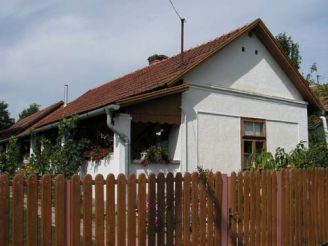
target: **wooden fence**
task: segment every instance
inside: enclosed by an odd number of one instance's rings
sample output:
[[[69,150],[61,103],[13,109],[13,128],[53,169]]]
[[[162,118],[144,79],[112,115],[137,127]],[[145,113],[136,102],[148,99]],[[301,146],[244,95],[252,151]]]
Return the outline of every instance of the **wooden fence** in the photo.
[[[34,175],[27,178],[19,175],[12,180],[5,176],[0,176],[0,245],[7,245],[212,245],[318,245],[328,241],[328,188],[328,169],[309,169],[307,170],[288,170],[280,172],[254,172],[232,173],[230,177],[219,173],[204,175],[184,173],[168,174],[165,178],[164,174],[146,176],[142,174],[137,177],[131,174],[127,179],[123,174],[116,178],[111,174],[105,178],[99,174],[94,180],[88,175],[82,181],[76,174],[68,181],[61,174],[54,179],[47,175],[38,180]]]

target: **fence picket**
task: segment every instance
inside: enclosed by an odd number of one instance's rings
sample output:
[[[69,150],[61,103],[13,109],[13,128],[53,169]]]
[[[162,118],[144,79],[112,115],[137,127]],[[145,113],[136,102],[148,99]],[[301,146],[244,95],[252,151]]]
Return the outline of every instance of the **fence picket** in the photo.
[[[26,226],[27,234],[26,232],[27,238],[26,242],[28,246],[38,245],[37,244],[37,219],[38,207],[37,186],[37,177],[34,175],[28,177],[27,182],[27,217]]]
[[[308,177],[308,173],[306,170],[306,174],[303,170],[302,174],[303,172],[303,208],[304,208],[302,212],[303,212],[303,227],[304,231],[303,233],[304,241],[303,241],[307,246],[309,243],[308,239],[309,237],[309,203],[308,198],[309,194]]]
[[[214,223],[214,201],[215,197],[214,188],[214,179],[213,174],[212,172],[208,174],[208,181],[206,194],[207,200],[208,214],[207,235],[208,233],[207,240],[209,242],[206,244],[211,246],[214,245],[214,233],[213,229]]]
[[[272,192],[272,185],[271,172],[267,172],[265,173],[266,179],[266,188],[267,190],[265,194],[266,204],[266,216],[267,214],[266,221],[266,231],[267,229],[266,236],[266,245],[267,245],[271,244],[272,240]]]
[[[159,173],[157,177],[157,199],[156,197],[157,205],[157,237],[156,244],[160,246],[163,246],[165,242],[164,237],[164,227],[165,207],[165,178],[163,173]]]
[[[277,245],[277,191],[278,193],[277,186],[277,173],[273,172],[271,172],[271,183],[272,187],[271,191],[272,197],[272,219],[271,217],[272,225],[271,229],[272,231],[272,245]]]
[[[95,235],[96,245],[99,246],[104,245],[104,194],[104,180],[103,175],[99,174],[95,176]]]
[[[70,223],[71,227],[71,245],[73,246],[77,245],[76,246],[80,245],[80,179],[79,175],[73,175],[71,179],[71,205],[70,209],[71,213],[71,219]]]
[[[255,174],[255,198],[254,200],[256,205],[255,216],[255,232],[255,245],[259,246],[260,245],[261,237],[261,196],[261,176],[257,171]]]
[[[174,177],[172,173],[168,173],[166,180],[166,192],[167,196],[166,199],[167,203],[166,210],[167,211],[166,216],[166,234],[167,236],[166,241],[166,245],[174,245]]]
[[[23,245],[23,221],[24,191],[24,177],[21,175],[16,175],[13,180],[13,203],[12,224],[12,245]]]
[[[266,245],[266,201],[265,196],[267,191],[266,188],[266,177],[265,172],[262,172],[261,175],[261,206],[260,204],[261,210],[261,227],[260,225],[261,231],[261,244],[259,245]]]
[[[181,173],[177,173],[175,179],[175,223],[175,245],[179,246],[182,245],[182,177]]]
[[[243,243],[243,230],[242,226],[243,216],[243,208],[244,210],[243,203],[243,176],[242,172],[239,172],[238,174],[237,185],[238,203],[237,208],[238,210],[237,215],[238,226],[237,239],[237,243],[238,245],[242,245]]]
[[[116,235],[115,230],[116,226],[115,205],[115,177],[113,174],[109,174],[106,179],[106,230],[106,245],[109,246],[114,244],[115,246],[116,240]]]
[[[135,174],[131,174],[128,179],[128,245],[132,246],[136,245],[136,178]]]
[[[144,174],[140,174],[138,178],[139,183],[138,184],[138,245],[141,246],[146,246],[146,197],[146,177]]]
[[[206,204],[206,186],[207,178],[206,176],[201,174],[200,179],[199,189],[200,197],[200,206],[199,208],[200,212],[199,216],[200,222],[200,227],[199,231],[200,235],[200,245],[204,246],[205,244],[206,246],[206,237],[207,239],[206,228],[207,211]]]
[[[4,175],[0,175],[0,225],[0,229],[1,227],[0,234],[0,242],[5,246],[9,245],[9,194],[9,180],[8,176]]]
[[[324,181],[322,185],[323,185],[324,197],[322,203],[323,201],[323,206],[325,207],[327,203],[328,199],[328,188],[327,190],[328,184],[328,170],[326,169],[323,170]],[[323,222],[324,222],[323,228],[324,230],[324,241],[327,241],[328,243],[328,212],[326,208],[324,208]]]
[[[66,182],[64,175],[58,175],[55,179],[55,244],[58,246],[65,245],[66,241],[66,233],[65,214],[65,202],[66,192],[65,188]],[[37,207],[36,178],[35,180],[35,202],[34,206],[36,206],[35,216],[37,216]],[[37,245],[35,244],[30,244],[33,245]],[[35,221],[36,223],[36,218]]]
[[[214,235],[215,245],[221,245],[221,221],[222,201],[222,176],[220,172],[216,172],[215,175],[215,195],[216,199],[215,210],[215,214],[214,225],[215,223],[214,230]]]
[[[92,243],[92,179],[91,175],[86,175],[83,180],[83,245],[91,245]]]
[[[117,235],[117,239],[118,245],[126,245],[126,195],[126,179],[124,175],[119,173],[118,177],[117,182],[118,187],[117,188],[118,195],[117,208],[118,212],[117,213],[117,217],[118,223],[117,221],[118,226]]]
[[[255,218],[256,218],[255,214],[257,209],[256,206],[256,178],[254,172],[251,172],[250,175],[250,227],[249,232],[250,236],[249,239],[250,245],[256,244],[255,243],[255,237],[256,233],[255,228],[256,222]]]
[[[51,196],[51,184],[52,180],[50,175],[45,175],[42,177],[41,196],[41,245],[51,245],[51,220],[52,222],[51,215],[51,203],[52,205]]]
[[[245,246],[246,245],[250,245],[249,238],[249,226],[250,208],[250,181],[249,172],[246,172],[244,175],[244,185],[243,189],[244,205],[243,224],[244,236],[243,238]]]
[[[198,239],[199,241],[199,234],[198,229],[199,221],[198,223],[199,216],[198,212],[199,206],[199,201],[198,196],[199,192],[198,187],[198,173],[193,173],[192,176],[192,193],[191,202],[192,202],[191,206],[192,212],[191,217],[192,225],[192,234],[191,232],[192,245],[197,245],[199,244]]]
[[[234,171],[231,175],[231,202],[230,215],[231,231],[230,233],[231,237],[232,245],[236,245],[237,243],[237,216],[237,198],[238,200],[237,191],[237,187],[236,174]]]
[[[183,237],[184,245],[190,245],[190,190],[191,175],[189,173],[185,173],[184,177],[183,190]]]

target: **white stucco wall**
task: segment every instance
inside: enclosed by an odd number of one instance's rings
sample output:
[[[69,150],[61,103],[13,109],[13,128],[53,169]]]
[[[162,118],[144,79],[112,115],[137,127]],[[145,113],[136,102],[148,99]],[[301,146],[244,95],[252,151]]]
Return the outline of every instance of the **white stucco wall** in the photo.
[[[267,138],[267,151],[274,152],[277,147],[283,147],[288,151],[294,148],[299,142],[308,140],[307,123],[307,103],[303,101],[302,97],[295,87],[269,53],[254,34],[251,38],[245,35],[234,42],[184,77],[184,81],[190,85],[190,89],[182,95],[182,106],[184,122],[181,127],[182,137],[182,170],[194,171],[198,163],[206,168],[211,168],[226,173],[241,170],[241,147],[240,124],[241,117],[257,118],[266,120]],[[245,47],[245,52],[242,52],[241,47]],[[255,49],[259,51],[255,55]]]
[[[225,91],[220,91],[208,90],[203,88],[191,87],[188,91],[183,94],[183,108],[186,115],[187,124],[183,124],[185,131],[187,146],[187,153],[182,161],[183,165],[187,165],[186,169],[190,171],[196,170],[197,162],[206,168],[210,168],[227,173],[240,170],[241,164],[241,147],[240,124],[241,117],[246,117],[257,118],[266,120],[267,145],[267,151],[274,152],[277,147],[283,147],[288,151],[293,149],[300,140],[308,141],[307,128],[307,115],[306,104],[298,104],[290,102],[274,100],[246,95],[229,93]]]
[[[253,34],[251,38],[246,34],[233,42],[218,53],[199,66],[184,78],[187,83],[194,83],[206,86],[218,86],[265,95],[285,98],[299,100],[303,100],[300,94],[286,75],[258,38]],[[244,47],[246,51],[242,52],[242,47]],[[258,55],[254,54],[257,49]]]
[[[169,135],[169,146],[168,150],[170,155],[170,158],[175,161],[179,161],[181,158],[181,133],[180,126],[176,125],[173,125],[171,129]]]
[[[114,174],[116,178],[117,176],[120,172],[120,169],[118,164],[117,166],[114,160],[113,155],[114,154],[109,155],[109,156],[102,160],[98,163],[92,162],[90,161],[85,164],[87,166],[84,166],[82,171],[81,174],[83,176],[86,174],[90,174],[93,178],[94,179],[95,178],[97,174],[101,174],[106,178],[108,174]]]

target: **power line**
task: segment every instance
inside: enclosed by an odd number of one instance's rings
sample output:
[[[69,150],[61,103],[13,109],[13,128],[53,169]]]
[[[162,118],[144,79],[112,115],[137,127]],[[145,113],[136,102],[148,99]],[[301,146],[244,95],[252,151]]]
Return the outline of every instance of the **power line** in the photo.
[[[185,20],[185,19],[181,17],[179,13],[175,7],[172,1],[173,0],[169,0],[170,3],[177,16],[178,16],[180,20]]]

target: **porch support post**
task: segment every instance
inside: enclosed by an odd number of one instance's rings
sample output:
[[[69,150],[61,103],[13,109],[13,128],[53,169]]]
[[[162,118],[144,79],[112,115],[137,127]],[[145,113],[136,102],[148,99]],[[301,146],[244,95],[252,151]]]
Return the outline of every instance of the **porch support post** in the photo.
[[[129,114],[125,114],[121,113],[114,117],[114,124],[115,128],[118,132],[123,134],[127,137],[128,141],[125,141],[121,139],[117,133],[114,133],[114,163],[119,166],[119,173],[124,173],[122,174],[128,175],[129,173],[130,151],[131,129],[131,122],[132,118]]]
[[[29,156],[31,157],[34,152],[34,149],[36,145],[36,138],[34,137],[30,137],[30,145]]]

